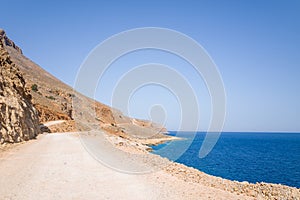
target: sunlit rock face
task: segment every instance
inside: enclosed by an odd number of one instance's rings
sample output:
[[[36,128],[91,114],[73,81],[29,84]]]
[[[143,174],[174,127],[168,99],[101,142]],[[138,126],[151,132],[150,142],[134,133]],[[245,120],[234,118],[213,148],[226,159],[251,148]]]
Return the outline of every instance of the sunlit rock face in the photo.
[[[21,50],[11,41],[7,39],[3,30],[0,30],[0,110],[1,108],[0,117],[0,144],[7,142],[12,143],[19,142],[27,140],[34,138],[38,135],[40,131],[38,117],[38,113],[32,104],[31,100],[31,96],[28,90],[26,90],[25,84],[26,84],[22,74],[19,70],[17,66],[13,63],[8,53],[4,47],[5,45],[9,45],[13,46],[18,49],[21,54]]]

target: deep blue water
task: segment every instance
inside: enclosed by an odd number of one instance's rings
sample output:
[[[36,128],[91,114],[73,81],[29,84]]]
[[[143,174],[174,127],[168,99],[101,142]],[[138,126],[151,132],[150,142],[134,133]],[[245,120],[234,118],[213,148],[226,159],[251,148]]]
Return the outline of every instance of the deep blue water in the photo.
[[[176,152],[180,147],[192,141],[188,149],[175,161],[198,169],[209,174],[232,180],[245,181],[253,183],[259,182],[278,183],[300,188],[300,133],[222,133],[217,143],[209,154],[204,158],[200,159],[198,156],[201,145],[205,136],[204,132],[198,132],[193,141],[189,132],[181,132],[187,140],[174,141],[152,147],[155,153],[170,158],[172,157],[172,152]],[[169,153],[163,153],[162,149],[167,149]],[[170,132],[170,135],[176,135],[176,132]]]

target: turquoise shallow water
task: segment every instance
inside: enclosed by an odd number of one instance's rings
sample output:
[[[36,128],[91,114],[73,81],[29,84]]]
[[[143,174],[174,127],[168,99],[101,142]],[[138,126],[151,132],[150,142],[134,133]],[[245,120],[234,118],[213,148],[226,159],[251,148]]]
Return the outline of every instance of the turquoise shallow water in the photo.
[[[258,182],[279,183],[300,188],[300,133],[232,133],[228,132],[222,133],[217,143],[211,152],[204,158],[200,159],[198,156],[201,145],[206,133],[199,132],[192,138],[193,133],[185,132],[179,132],[186,140],[168,142],[157,146],[153,146],[153,153],[169,158],[177,162],[196,168],[209,174],[222,177],[231,180],[246,181],[254,183]],[[174,159],[172,154],[182,147],[190,143],[192,143],[183,154],[179,158]],[[170,135],[176,135],[176,132],[170,132]]]

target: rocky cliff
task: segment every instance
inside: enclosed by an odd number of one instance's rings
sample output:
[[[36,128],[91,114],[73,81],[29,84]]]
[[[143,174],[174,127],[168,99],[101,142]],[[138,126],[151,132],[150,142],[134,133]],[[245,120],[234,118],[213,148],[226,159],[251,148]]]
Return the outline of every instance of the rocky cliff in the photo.
[[[26,84],[22,74],[19,70],[17,66],[13,63],[8,53],[3,46],[9,45],[15,48],[20,53],[22,52],[15,44],[6,37],[4,31],[0,29],[0,106],[1,110],[0,115],[0,144],[7,142],[11,143],[16,142],[20,142],[26,140],[32,139],[38,135],[40,131],[38,117],[38,113],[32,104],[31,99],[32,98],[29,92],[25,86]]]
[[[21,54],[23,54],[21,48],[20,48],[11,40],[7,37],[4,30],[0,29],[0,38],[2,45],[9,46],[13,48],[18,52]]]

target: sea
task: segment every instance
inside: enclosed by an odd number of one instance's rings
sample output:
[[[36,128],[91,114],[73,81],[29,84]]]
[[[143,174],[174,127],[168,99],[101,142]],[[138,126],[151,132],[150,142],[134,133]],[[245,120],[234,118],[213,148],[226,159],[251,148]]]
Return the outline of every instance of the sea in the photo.
[[[174,161],[200,170],[208,174],[232,180],[243,181],[247,181],[251,183],[261,182],[282,184],[294,187],[300,188],[300,133],[285,133],[231,132],[222,132],[216,144],[210,153],[204,158],[199,158],[199,151],[206,134],[205,132],[199,132],[195,133],[187,132],[180,132],[181,137],[185,139],[175,141],[167,142],[156,146],[152,146],[153,153],[166,157]],[[177,156],[172,155],[184,146],[188,147]],[[177,136],[178,132],[171,131],[168,135]]]

